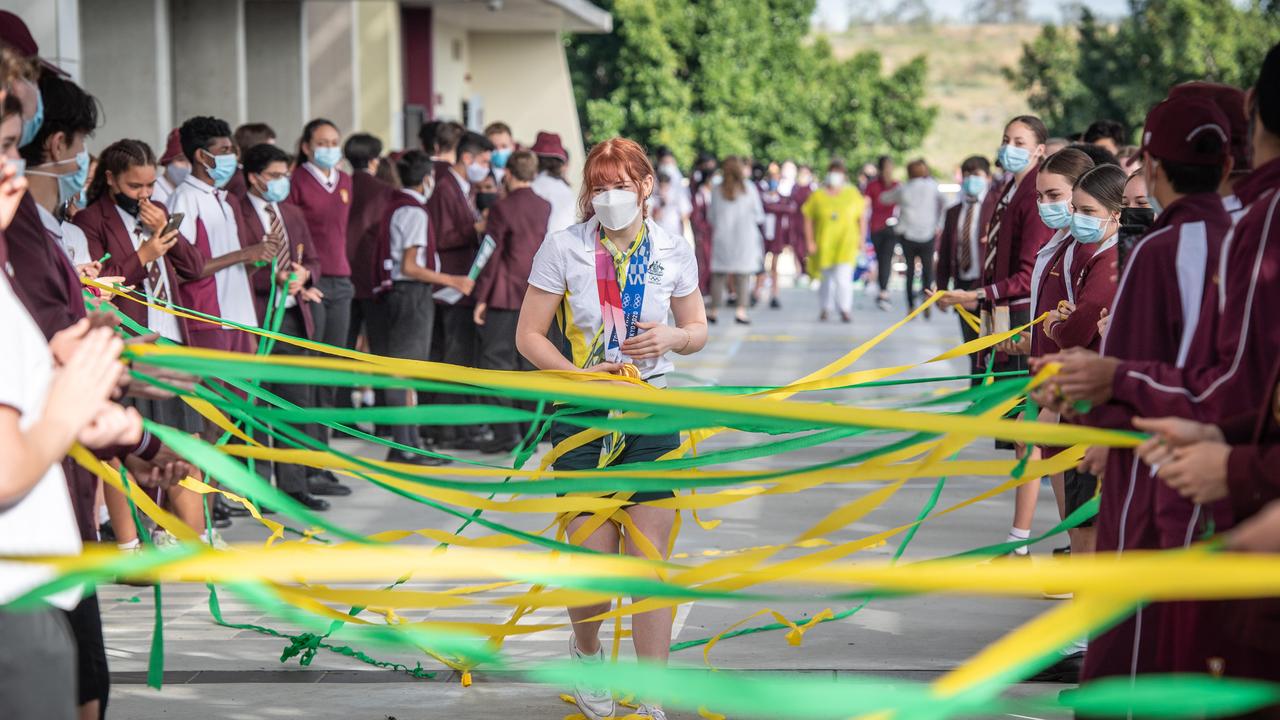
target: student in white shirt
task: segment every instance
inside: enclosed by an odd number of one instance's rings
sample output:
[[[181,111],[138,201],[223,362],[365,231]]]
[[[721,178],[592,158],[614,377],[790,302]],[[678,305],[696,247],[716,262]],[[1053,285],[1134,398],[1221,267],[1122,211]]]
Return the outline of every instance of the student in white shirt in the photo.
[[[883,192],[881,202],[898,205],[898,223],[895,227],[906,264],[906,298],[908,311],[914,309],[916,303],[915,276],[916,259],[920,260],[922,285],[926,290],[934,285],[934,260],[935,240],[941,227],[945,210],[944,201],[925,161],[918,159],[907,164],[908,182]]]
[[[376,283],[374,300],[366,322],[371,352],[376,354],[407,359],[427,361],[430,355],[436,304],[431,293],[441,287],[453,287],[468,296],[475,284],[468,276],[440,273],[440,262],[430,230],[427,202],[434,189],[434,168],[430,157],[422,150],[410,150],[395,163],[402,189],[388,200],[373,252],[386,254],[370,263],[382,268],[390,267],[389,283]],[[447,461],[440,458],[389,447],[387,460],[422,465],[440,465]],[[416,449],[421,447],[416,425],[392,425],[393,438],[397,443]],[[386,394],[387,405],[404,407],[412,405],[409,390],[388,388]]]
[[[517,348],[537,369],[622,374],[665,387],[665,374],[674,369],[668,353],[691,354],[701,349],[706,341],[707,323],[692,246],[646,219],[643,205],[655,187],[654,171],[642,146],[628,139],[615,138],[596,144],[586,159],[579,206],[582,216],[596,216],[547,237],[535,257],[517,327]],[[671,639],[671,611],[662,609],[633,615],[632,628],[636,655],[643,660],[665,664]],[[598,634],[600,622],[587,620],[610,609],[608,601],[591,606],[568,609],[574,624],[571,658],[584,663],[604,662]],[[632,504],[624,509],[649,543],[665,552],[676,511],[643,504]],[[660,436],[623,435],[616,463],[650,462],[679,447],[679,433]],[[611,692],[580,682],[574,689],[575,700],[587,718],[611,717],[616,707]],[[576,448],[555,461],[555,470],[596,468],[601,458],[602,440]],[[623,532],[613,522],[606,522],[582,542],[583,546],[602,553],[617,553]],[[620,304],[612,303],[613,289],[602,300],[597,281],[597,267],[621,275],[615,287]],[[560,318],[572,317],[561,326],[568,347],[557,348],[546,335],[561,306]],[[668,492],[624,494],[634,503],[673,496]],[[640,716],[665,717],[658,705],[641,701]],[[553,443],[578,431],[558,423],[552,429]],[[643,556],[637,539],[627,537],[627,554]],[[567,523],[570,536],[589,519],[580,515]],[[674,315],[675,325],[667,324],[669,315]]]
[[[170,213],[183,213],[184,217],[179,229],[183,238],[197,247],[204,257],[203,278],[215,278],[216,295],[195,296],[194,283],[188,283],[188,295],[196,310],[252,327],[258,325],[248,274],[262,264],[269,264],[279,248],[265,242],[243,243],[239,237],[236,215],[223,188],[237,170],[237,159],[232,141],[230,128],[225,121],[210,117],[193,117],[179,128],[184,153],[193,165],[191,173],[172,195],[169,204]],[[191,345],[251,353],[253,347],[250,334],[227,327],[210,331],[192,325]]]
[[[531,185],[533,191],[551,204],[552,210],[548,222],[547,233],[553,233],[565,229],[577,222],[576,197],[569,183],[565,178],[568,161],[568,156],[557,133],[539,132],[535,143],[531,150],[539,158],[539,172]]]

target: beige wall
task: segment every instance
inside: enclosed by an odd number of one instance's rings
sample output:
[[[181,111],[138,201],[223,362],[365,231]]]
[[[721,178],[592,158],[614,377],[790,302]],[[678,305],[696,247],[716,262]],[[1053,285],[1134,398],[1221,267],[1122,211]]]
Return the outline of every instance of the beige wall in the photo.
[[[356,124],[358,60],[355,54],[355,34],[356,3],[345,0],[306,0],[302,5],[305,22],[305,39],[307,63],[307,106],[304,116],[308,119],[323,117],[335,123],[344,135]]]
[[[469,58],[472,54],[466,30],[440,21],[438,17],[433,19],[432,54],[433,93],[437,101],[431,111],[433,118],[439,120],[453,120],[465,123],[462,113],[462,102],[472,93],[465,78],[468,72]]]
[[[173,126],[171,96],[168,4],[163,0],[95,0],[81,4],[79,20],[87,28],[110,28],[109,32],[84,33],[81,51],[90,61],[82,67],[81,80],[84,88],[98,99],[102,107],[102,124],[88,143],[92,152],[97,152],[115,140],[126,137],[146,141],[158,153],[162,152],[167,133]],[[118,18],[127,18],[129,22],[120,22]]]
[[[471,91],[484,98],[484,118],[486,122],[503,121],[511,126],[517,141],[526,145],[532,144],[539,130],[558,132],[570,156],[570,165],[579,168],[584,156],[580,129],[564,47],[557,33],[470,33]],[[578,180],[572,167],[568,175],[576,188]]]
[[[357,4],[359,86],[360,92],[358,121],[347,132],[364,131],[379,137],[388,149],[399,148],[404,142],[400,117],[403,99],[401,38],[399,4],[394,0],[368,0]]]
[[[246,0],[245,10],[247,122],[267,122],[277,132],[279,144],[288,147],[297,136],[307,119],[303,117],[304,89],[301,79],[304,68],[301,0]]]
[[[211,115],[227,121],[233,128],[244,120],[246,101],[244,93],[244,60],[243,1],[239,0],[223,3],[209,3],[202,0],[171,0],[171,37],[181,39],[172,45],[173,115],[177,124],[195,115]],[[117,17],[112,24],[121,23],[122,19]]]

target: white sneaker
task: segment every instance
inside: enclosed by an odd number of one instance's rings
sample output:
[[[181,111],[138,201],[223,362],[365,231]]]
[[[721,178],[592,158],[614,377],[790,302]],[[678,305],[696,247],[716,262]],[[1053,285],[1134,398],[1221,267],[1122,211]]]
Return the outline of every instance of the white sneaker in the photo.
[[[602,720],[613,717],[616,710],[615,701],[611,691],[576,683],[573,689],[573,696],[576,704],[588,720]],[[595,655],[585,655],[578,650],[575,637],[571,635],[570,642],[571,658],[579,663],[595,665],[605,663],[602,646]],[[661,716],[660,720],[665,720],[665,716]]]
[[[661,707],[649,705],[641,705],[635,714],[639,718],[649,718],[652,720],[667,720],[664,710]]]
[[[217,530],[210,529],[205,537],[206,543],[216,550],[229,550],[230,548],[229,544],[225,541]]]
[[[173,535],[163,529],[158,528],[152,532],[152,544],[158,548],[172,547],[179,545],[180,541]]]

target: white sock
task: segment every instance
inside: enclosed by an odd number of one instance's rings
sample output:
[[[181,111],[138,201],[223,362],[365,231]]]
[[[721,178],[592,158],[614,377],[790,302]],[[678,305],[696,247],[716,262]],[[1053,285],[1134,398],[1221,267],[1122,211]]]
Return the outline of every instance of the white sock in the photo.
[[[117,548],[122,551],[126,551],[136,549],[141,546],[140,539],[136,537],[132,540],[124,543],[118,543]]]
[[[1020,542],[1030,539],[1030,529],[1024,529],[1012,527],[1008,535],[1006,542]],[[1024,555],[1029,553],[1029,549],[1025,546],[1021,546],[1013,551],[1015,554]]]
[[[1087,637],[1085,638],[1080,638],[1073,641],[1059,651],[1062,655],[1067,656],[1080,652],[1085,652],[1087,649]]]

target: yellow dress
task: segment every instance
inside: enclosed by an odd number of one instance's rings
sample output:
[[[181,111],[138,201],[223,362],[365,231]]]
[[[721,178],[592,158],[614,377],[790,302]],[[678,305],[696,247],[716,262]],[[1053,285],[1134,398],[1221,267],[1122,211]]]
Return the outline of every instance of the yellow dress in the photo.
[[[814,191],[806,201],[802,210],[806,218],[812,221],[817,252],[809,261],[810,274],[817,276],[821,270],[842,264],[854,264],[863,241],[861,220],[865,207],[865,199],[856,187],[847,185],[833,197],[825,187]]]

